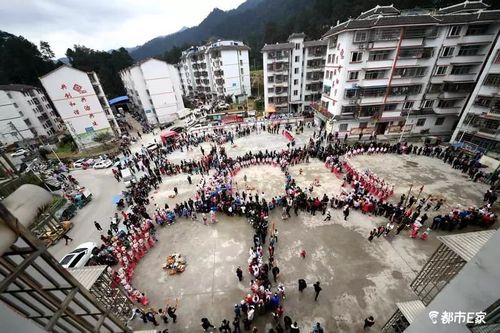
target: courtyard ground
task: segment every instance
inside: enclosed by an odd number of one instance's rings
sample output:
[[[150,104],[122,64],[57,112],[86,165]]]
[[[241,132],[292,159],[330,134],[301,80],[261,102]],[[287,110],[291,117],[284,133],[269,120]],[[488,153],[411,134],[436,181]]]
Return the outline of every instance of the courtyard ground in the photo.
[[[378,331],[395,310],[395,302],[416,299],[409,287],[411,281],[440,243],[434,236],[442,232],[432,232],[428,241],[410,239],[406,231],[393,238],[378,237],[371,243],[367,241],[369,231],[378,225],[387,223],[385,219],[352,211],[347,222],[343,221],[341,210],[332,210],[332,220],[324,222],[320,212],[313,216],[304,212],[285,221],[281,220],[280,211],[274,210],[270,218],[280,232],[275,257],[281,272],[279,279],[286,287],[285,313],[298,322],[302,332],[309,332],[313,323],[319,322],[326,328],[325,332],[361,332],[364,317],[373,315],[377,321],[373,331]],[[246,269],[249,249],[252,244],[253,230],[245,219],[218,214],[218,224],[208,226],[182,218],[173,225],[158,229],[159,241],[137,266],[132,284],[148,295],[152,306],[157,307],[179,299],[178,324],[168,324],[170,333],[200,331],[200,317],[207,317],[215,325],[219,325],[222,319],[233,320],[233,308],[248,292],[251,278]],[[414,184],[413,193],[417,193],[421,185],[425,185],[423,194],[445,195],[448,204],[440,210],[445,213],[456,203],[466,206],[479,204],[487,185],[473,183],[439,160],[421,156],[378,155],[356,157],[350,162],[362,169],[368,168],[396,186],[396,194],[390,199],[397,202],[401,193],[407,193],[410,182]],[[93,221],[98,220],[105,229],[109,226],[109,218],[117,210],[111,203],[112,196],[119,193],[124,186],[113,178],[110,170],[84,170],[72,172],[73,176],[94,192],[94,200],[73,219],[75,226],[68,234],[76,240],[66,247],[62,241],[50,249],[58,260],[77,244],[90,240],[98,242],[100,234],[93,227]],[[284,176],[279,169],[271,166],[244,168],[235,178],[240,191],[247,185],[269,198],[282,193],[284,188]],[[290,173],[304,189],[317,177],[322,185],[315,188],[313,195],[321,196],[326,192],[329,196],[340,192],[341,181],[318,161],[312,158],[311,163],[290,167]],[[200,175],[193,176],[193,185],[188,185],[185,173],[171,177],[164,177],[159,190],[151,194],[153,201],[161,206],[167,201],[171,208],[177,202],[187,200],[194,192]],[[284,149],[287,142],[283,136],[263,133],[235,140],[235,148],[226,143],[228,154],[234,156],[249,151]],[[169,277],[161,268],[166,256],[174,253],[182,253],[189,263],[184,273]],[[256,316],[255,325],[263,332],[272,327],[273,320],[270,314]],[[200,149],[196,148],[190,152],[176,152],[171,155],[173,161],[201,157]],[[323,290],[315,303],[312,284],[320,280]],[[298,278],[305,278],[309,287],[301,295],[297,289]],[[297,144],[301,146],[313,132],[307,129],[305,134],[297,137]],[[235,275],[236,266],[241,266],[244,272],[244,280],[240,284]],[[139,319],[132,323],[135,329],[151,329],[151,324],[143,325]],[[152,142],[154,137],[150,133],[141,140],[145,144]],[[176,198],[169,198],[175,185],[180,191]],[[300,249],[305,249],[307,253],[305,260],[299,257]],[[133,151],[141,148],[139,143],[133,147]],[[247,174],[247,184],[242,179]]]

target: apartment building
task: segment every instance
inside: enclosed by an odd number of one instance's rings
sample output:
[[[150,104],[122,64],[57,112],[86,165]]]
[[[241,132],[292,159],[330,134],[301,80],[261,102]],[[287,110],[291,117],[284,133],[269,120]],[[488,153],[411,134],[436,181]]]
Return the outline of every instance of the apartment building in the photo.
[[[459,143],[469,149],[482,151],[486,150],[491,152],[500,153],[500,46],[500,40],[497,35],[496,43],[487,60],[475,87],[451,139],[451,143]]]
[[[418,9],[402,11],[392,6],[378,6],[352,19],[332,27],[322,38],[328,41],[328,46],[321,102],[315,106],[316,122],[327,124],[327,130],[351,135],[368,134],[420,134],[449,135],[455,127],[477,81],[483,74],[483,65],[494,47],[500,28],[500,10],[488,10],[488,6],[480,1],[470,1],[437,10]]]
[[[327,46],[327,40],[319,40],[307,41],[305,33],[294,33],[288,37],[287,43],[266,44],[261,51],[263,55],[264,79],[264,95],[265,109],[267,113],[276,113],[290,112],[295,113],[305,111],[310,111],[312,102],[320,102]]]
[[[73,138],[79,149],[84,149],[99,145],[93,139],[99,133],[108,132],[114,135],[120,135],[120,130],[112,112],[104,92],[97,76],[94,72],[87,73],[67,65],[64,65],[41,77],[40,80],[46,92]]]
[[[224,40],[219,41],[200,46],[194,46],[182,52],[181,61],[178,65],[178,69],[180,74],[183,90],[185,96],[195,97],[210,100],[223,99],[227,96],[231,96],[234,102],[240,102],[245,100],[251,93],[249,58],[248,52],[250,48],[240,41]]]
[[[52,107],[44,92],[39,88],[27,85],[17,84],[10,84],[8,85],[0,85],[0,142],[3,144],[10,144],[37,137],[51,138],[64,130],[64,125],[58,115]]]
[[[139,62],[132,66],[120,71],[120,76],[132,104],[139,110],[143,111],[149,125],[162,124],[172,122],[177,119],[177,112],[185,108],[182,98],[182,92],[181,81],[178,70],[175,66],[154,58],[150,58]]]

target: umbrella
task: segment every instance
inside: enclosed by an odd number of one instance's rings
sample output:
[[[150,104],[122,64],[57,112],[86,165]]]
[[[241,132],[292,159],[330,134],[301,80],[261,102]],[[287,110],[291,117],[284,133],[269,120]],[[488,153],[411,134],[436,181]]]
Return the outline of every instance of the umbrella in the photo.
[[[123,197],[120,193],[119,195],[116,195],[112,197],[112,202],[113,204],[117,204]]]

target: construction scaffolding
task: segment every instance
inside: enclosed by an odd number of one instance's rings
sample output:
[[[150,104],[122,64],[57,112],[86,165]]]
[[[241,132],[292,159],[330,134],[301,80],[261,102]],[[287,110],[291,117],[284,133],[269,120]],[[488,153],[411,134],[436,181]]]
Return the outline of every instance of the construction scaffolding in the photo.
[[[124,301],[120,290],[111,290],[111,283],[106,288],[102,285],[108,281],[109,275],[100,274],[93,285],[99,285],[95,290],[95,295],[99,294],[100,300],[57,262],[55,258],[47,251],[47,247],[27,229],[35,217],[37,207],[50,201],[51,197],[45,190],[33,185],[24,185],[12,194],[12,199],[7,198],[0,203],[0,300],[17,312],[20,316],[32,320],[48,332],[132,332],[126,325],[126,314],[131,313],[131,309],[125,309],[130,301]]]
[[[428,261],[411,284],[409,285],[426,307],[434,298],[458,273],[463,267],[481,248],[494,234],[495,230],[482,231],[437,237],[442,243]]]

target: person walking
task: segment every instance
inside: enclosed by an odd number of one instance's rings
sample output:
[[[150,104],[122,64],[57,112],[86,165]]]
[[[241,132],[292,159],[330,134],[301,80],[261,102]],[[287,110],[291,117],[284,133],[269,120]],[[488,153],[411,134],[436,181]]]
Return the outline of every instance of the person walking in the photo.
[[[364,325],[363,329],[369,328],[374,325],[375,321],[373,317],[374,316],[369,316],[367,319],[366,317],[364,321]]]
[[[173,188],[175,195],[176,197],[178,195],[178,191],[177,187],[175,187]]]
[[[238,266],[236,270],[236,274],[238,278],[239,281],[241,282],[243,278],[243,274],[242,270],[240,266]]]
[[[160,326],[159,325],[156,320],[155,314],[156,313],[152,311],[148,311],[146,314],[146,316],[147,320],[153,323],[155,327],[156,326]]]
[[[318,322],[314,325],[313,324],[312,332],[310,333],[324,333],[324,331],[319,322]]]
[[[322,289],[320,286],[320,282],[318,281],[314,284],[313,285],[315,293],[315,299],[313,300],[317,301],[318,296]]]
[[[344,220],[347,221],[347,217],[349,216],[349,206],[350,205],[346,204],[343,209]]]
[[[69,236],[65,234],[61,237],[65,240],[65,245],[68,245],[68,240],[72,242],[73,240],[73,238],[69,237]]]
[[[291,328],[292,324],[292,320],[289,316],[285,315],[284,318],[284,322],[285,328],[284,326],[285,331]]]
[[[240,322],[240,321],[239,317],[235,317],[235,318],[232,323],[233,325],[233,327],[234,333],[241,333]]]
[[[159,310],[158,308],[158,313],[164,324],[167,324],[168,322],[168,315],[163,311],[164,310],[160,308]]]
[[[96,228],[98,231],[102,231],[103,230],[100,224],[96,221],[94,221],[94,224]]]
[[[226,319],[225,318],[222,322],[220,327],[219,328],[219,332],[224,333],[231,333],[230,322]]]
[[[171,306],[167,304],[167,313],[170,318],[171,318],[173,323],[176,323],[177,316],[175,312],[176,312],[177,308],[177,303],[175,306]]]
[[[211,328],[215,328],[214,327],[207,318],[202,318],[201,321],[201,325],[205,332],[211,327]]]
[[[274,277],[274,282],[277,282],[277,276],[279,275],[280,271],[280,269],[276,266],[275,265],[272,269],[273,279]]]
[[[307,284],[305,280],[303,279],[299,279],[298,282],[298,286],[299,292],[303,292],[304,289],[307,288]]]
[[[324,220],[322,221],[330,221],[331,219],[331,214],[329,209],[326,214],[326,216]]]
[[[189,184],[191,185],[192,184],[192,180],[189,174],[187,177],[187,179]]]

